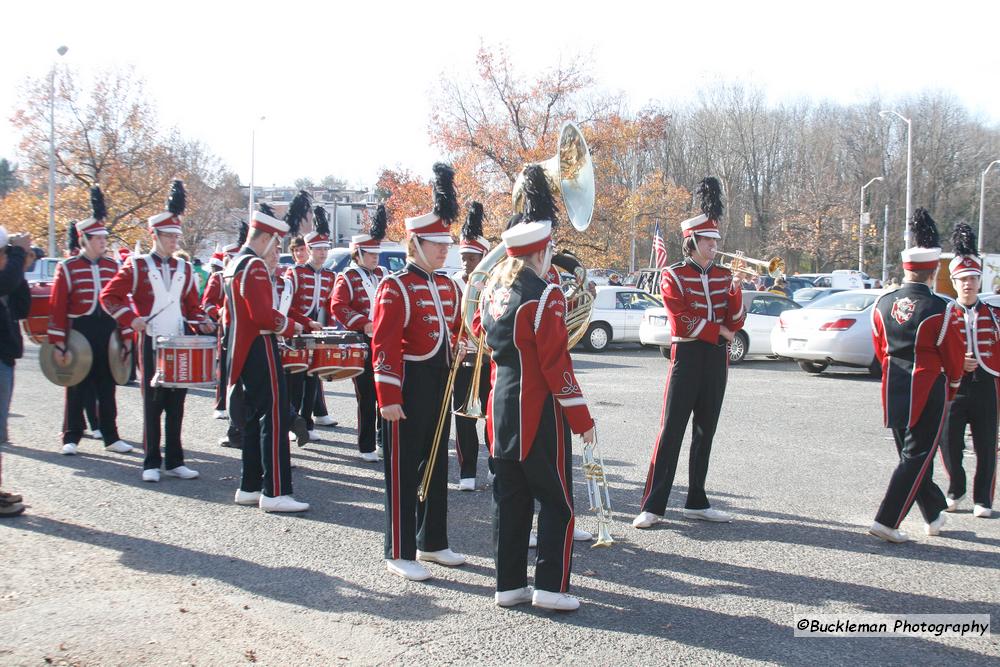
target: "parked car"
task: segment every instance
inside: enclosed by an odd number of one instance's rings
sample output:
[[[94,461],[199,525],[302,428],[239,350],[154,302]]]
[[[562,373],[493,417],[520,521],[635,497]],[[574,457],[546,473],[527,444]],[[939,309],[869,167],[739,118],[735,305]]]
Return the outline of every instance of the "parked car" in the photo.
[[[873,376],[881,376],[881,370],[875,359],[871,323],[871,311],[877,298],[884,292],[880,290],[859,289],[840,292],[800,309],[783,313],[779,319],[779,326],[774,328],[771,334],[771,345],[775,355],[796,360],[805,372],[820,373],[831,365],[839,365],[868,369]]]
[[[841,292],[846,290],[839,288],[807,287],[795,291],[792,298],[797,303],[803,306],[835,293]]]
[[[56,267],[61,260],[60,258],[43,257],[35,261],[30,271],[25,272],[24,276],[26,281],[30,283],[37,282],[53,282],[54,278]]]
[[[738,363],[751,355],[773,356],[771,345],[771,332],[777,325],[780,317],[784,312],[801,308],[799,304],[785,297],[767,292],[745,291],[743,295],[747,317],[743,329],[737,333],[729,347],[730,363]],[[663,356],[668,357],[671,342],[669,325],[665,308],[649,308],[644,316],[640,328],[640,342],[646,345],[658,345]]]
[[[406,262],[406,252],[404,247],[398,244],[390,243],[383,243],[382,251],[379,255],[379,265],[385,268],[387,272],[393,273],[403,268]],[[324,266],[339,274],[347,267],[351,260],[351,253],[349,248],[337,247],[330,250]],[[452,253],[449,252],[449,259]]]
[[[639,342],[639,327],[644,311],[649,308],[661,307],[662,303],[659,299],[641,290],[632,287],[600,286],[596,288],[593,312],[589,327],[581,342],[587,350],[599,352],[604,350],[612,342]]]

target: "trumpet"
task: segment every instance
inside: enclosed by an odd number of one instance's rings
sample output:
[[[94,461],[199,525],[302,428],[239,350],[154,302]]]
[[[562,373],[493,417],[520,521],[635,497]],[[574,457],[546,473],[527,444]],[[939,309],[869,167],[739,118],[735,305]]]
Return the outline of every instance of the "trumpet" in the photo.
[[[581,463],[585,478],[589,504],[589,509],[596,514],[598,524],[597,539],[591,548],[604,547],[609,547],[615,543],[610,534],[611,514],[611,507],[608,483],[606,478],[603,457],[598,448],[596,434],[593,444],[585,444],[581,457]]]
[[[715,257],[715,263],[734,272],[740,272],[749,274],[753,276],[760,276],[766,273],[774,279],[785,274],[785,263],[781,258],[775,257],[769,260],[760,260],[745,256],[741,250],[733,253],[718,251]]]

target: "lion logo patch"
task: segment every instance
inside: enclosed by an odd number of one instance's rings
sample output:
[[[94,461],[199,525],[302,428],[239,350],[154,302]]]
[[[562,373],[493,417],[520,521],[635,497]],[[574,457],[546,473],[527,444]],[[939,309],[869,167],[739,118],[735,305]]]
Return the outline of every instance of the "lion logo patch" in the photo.
[[[904,324],[910,320],[915,310],[915,303],[912,299],[905,297],[894,302],[890,315],[899,324]]]

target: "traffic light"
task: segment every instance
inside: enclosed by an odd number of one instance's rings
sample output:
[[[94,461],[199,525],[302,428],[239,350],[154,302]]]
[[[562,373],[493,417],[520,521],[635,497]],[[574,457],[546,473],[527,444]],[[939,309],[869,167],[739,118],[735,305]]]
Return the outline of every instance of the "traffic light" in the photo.
[[[745,212],[744,217],[744,224],[745,228],[752,228],[752,218],[750,214]]]

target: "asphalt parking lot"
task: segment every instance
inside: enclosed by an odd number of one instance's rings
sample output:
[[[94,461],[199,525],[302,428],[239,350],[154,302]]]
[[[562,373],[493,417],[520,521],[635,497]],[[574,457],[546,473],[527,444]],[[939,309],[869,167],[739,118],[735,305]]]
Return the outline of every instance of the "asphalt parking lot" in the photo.
[[[76,458],[59,455],[62,394],[37,370],[36,347],[18,364],[11,425],[13,445],[4,451],[4,488],[25,495],[27,513],[0,525],[0,546],[6,554],[0,596],[0,664],[439,664],[443,663],[524,664],[567,662],[638,665],[683,663],[872,664],[997,664],[1000,643],[995,635],[982,638],[794,638],[793,617],[805,614],[864,613],[976,613],[1000,618],[1000,519],[974,519],[967,505],[936,538],[926,537],[916,509],[903,526],[916,540],[893,546],[866,535],[894,463],[894,445],[882,425],[878,383],[857,370],[809,375],[790,362],[755,359],[733,367],[707,484],[712,503],[737,515],[733,524],[694,523],[680,517],[687,480],[686,444],[665,521],[649,532],[632,529],[659,420],[667,362],[657,351],[617,345],[602,354],[573,353],[581,384],[595,416],[615,507],[614,547],[604,550],[576,547],[571,588],[584,604],[578,612],[562,615],[521,607],[506,611],[494,607],[490,495],[481,458],[477,493],[449,492],[451,547],[471,557],[463,569],[432,568],[436,577],[426,584],[405,582],[386,573],[382,563],[381,467],[356,458],[354,397],[349,383],[326,384],[329,407],[341,426],[322,430],[324,440],[293,451],[295,495],[313,505],[303,516],[275,516],[231,503],[239,473],[238,452],[215,445],[225,426],[212,418],[210,392],[195,389],[188,397],[184,429],[187,464],[201,472],[200,480],[142,484],[140,454],[107,454],[95,440],[84,440]],[[132,386],[119,389],[120,431],[133,444],[141,440],[139,391]],[[595,529],[582,484],[576,483],[579,526]],[[451,448],[451,482],[457,482],[457,464]],[[938,458],[934,476],[945,475]]]

